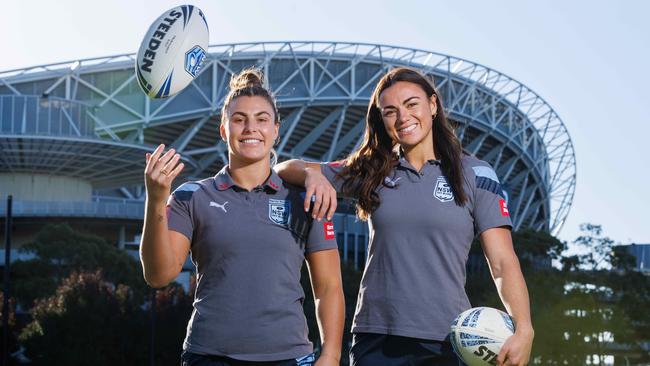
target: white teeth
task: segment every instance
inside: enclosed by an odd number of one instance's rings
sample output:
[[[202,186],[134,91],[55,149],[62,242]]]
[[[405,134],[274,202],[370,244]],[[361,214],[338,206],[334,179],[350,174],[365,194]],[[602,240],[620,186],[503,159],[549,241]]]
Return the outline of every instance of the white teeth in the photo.
[[[261,142],[261,140],[255,139],[246,139],[241,141],[242,143],[251,144],[257,143]]]
[[[400,129],[398,129],[398,132],[404,133],[405,132],[409,132],[414,130],[416,126],[416,124],[414,124],[407,127]]]

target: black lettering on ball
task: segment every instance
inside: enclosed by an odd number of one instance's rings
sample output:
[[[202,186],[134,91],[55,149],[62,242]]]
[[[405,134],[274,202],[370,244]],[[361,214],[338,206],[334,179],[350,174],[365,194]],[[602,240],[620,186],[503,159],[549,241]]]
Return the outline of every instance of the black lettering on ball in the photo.
[[[152,38],[153,37],[154,37],[162,40],[165,36],[166,34],[167,33],[156,30],[153,34]]]
[[[153,60],[148,60],[150,59],[143,58],[140,67],[141,70],[144,71],[151,73],[152,72],[151,67],[153,64]]]
[[[153,38],[149,40],[148,49],[154,51],[160,46],[161,41],[156,39],[153,39]]]
[[[480,346],[479,346],[478,350],[477,350],[473,353],[478,356],[483,356],[485,355],[485,351],[489,349],[486,346],[482,345]]]

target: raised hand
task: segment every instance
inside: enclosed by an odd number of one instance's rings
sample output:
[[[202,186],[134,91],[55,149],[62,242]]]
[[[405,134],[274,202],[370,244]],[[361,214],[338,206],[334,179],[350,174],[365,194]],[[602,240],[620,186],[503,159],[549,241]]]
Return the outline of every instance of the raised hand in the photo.
[[[163,154],[166,145],[161,144],[151,153],[146,154],[145,180],[145,184],[147,195],[147,199],[156,202],[166,202],[171,192],[171,185],[173,181],[184,168],[184,163],[179,163],[180,155],[175,153],[175,149],[171,149]]]

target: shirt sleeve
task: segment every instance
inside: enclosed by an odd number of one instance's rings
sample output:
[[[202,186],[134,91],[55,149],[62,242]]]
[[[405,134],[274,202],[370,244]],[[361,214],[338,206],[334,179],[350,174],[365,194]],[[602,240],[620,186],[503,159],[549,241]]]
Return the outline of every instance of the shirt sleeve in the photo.
[[[338,194],[342,193],[342,188],[344,180],[340,177],[338,175],[342,170],[346,161],[332,161],[332,162],[321,163],[321,171],[326,178],[337,192]]]
[[[176,231],[184,235],[191,241],[193,232],[193,222],[190,208],[190,204],[193,194],[199,187],[199,185],[195,183],[185,183],[177,188],[170,196],[168,200],[166,209],[168,222],[168,229],[171,230]]]
[[[320,221],[312,220],[305,249],[305,253],[310,253],[323,250],[338,248],[334,226],[333,222],[329,221]]]
[[[481,161],[479,165],[472,167],[475,178],[474,205],[474,222],[475,232],[479,234],[488,229],[498,227],[506,226],[512,229],[512,224],[508,208],[506,195],[493,168],[487,163]]]

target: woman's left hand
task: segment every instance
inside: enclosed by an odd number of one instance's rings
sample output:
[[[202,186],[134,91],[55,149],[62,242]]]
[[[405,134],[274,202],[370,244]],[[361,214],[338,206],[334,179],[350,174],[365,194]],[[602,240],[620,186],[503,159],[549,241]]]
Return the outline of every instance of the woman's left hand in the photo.
[[[339,360],[338,360],[331,356],[325,355],[322,354],[317,360],[314,365],[315,366],[339,366],[340,364]]]
[[[496,360],[498,366],[524,366],[528,364],[531,352],[534,335],[532,328],[529,330],[517,330],[514,335],[508,338],[502,347],[500,352]]]

